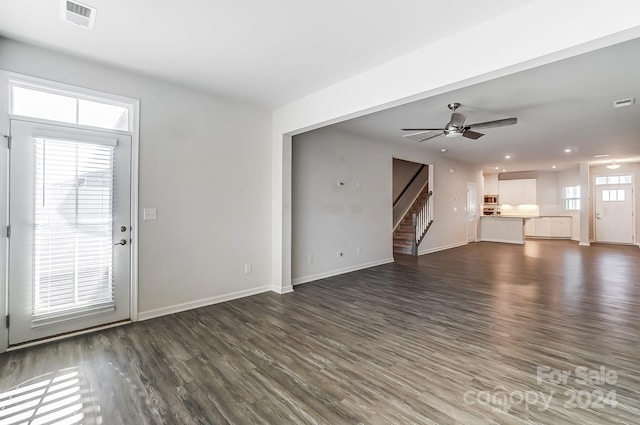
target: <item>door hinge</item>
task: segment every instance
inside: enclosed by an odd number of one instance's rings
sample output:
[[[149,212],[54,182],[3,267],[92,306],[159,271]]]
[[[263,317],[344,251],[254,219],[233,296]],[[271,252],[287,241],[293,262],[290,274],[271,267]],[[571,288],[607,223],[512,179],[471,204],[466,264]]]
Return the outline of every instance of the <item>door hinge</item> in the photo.
[[[10,238],[11,236],[11,227],[9,224],[6,229],[7,238]]]
[[[6,328],[9,328],[10,326],[10,315],[6,315],[5,324],[6,322]]]
[[[10,149],[11,149],[11,143],[12,139],[11,136],[5,135],[4,136],[7,140],[7,148]]]

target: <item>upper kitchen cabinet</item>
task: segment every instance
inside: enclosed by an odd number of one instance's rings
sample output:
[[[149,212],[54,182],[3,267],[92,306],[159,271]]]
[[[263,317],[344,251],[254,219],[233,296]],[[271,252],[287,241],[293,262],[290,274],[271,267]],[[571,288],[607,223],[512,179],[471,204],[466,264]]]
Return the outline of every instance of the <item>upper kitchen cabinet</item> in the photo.
[[[530,204],[537,204],[537,195],[536,197],[537,190],[536,179],[518,179],[516,180],[501,180],[498,182],[499,196],[499,200],[501,204],[515,205]]]

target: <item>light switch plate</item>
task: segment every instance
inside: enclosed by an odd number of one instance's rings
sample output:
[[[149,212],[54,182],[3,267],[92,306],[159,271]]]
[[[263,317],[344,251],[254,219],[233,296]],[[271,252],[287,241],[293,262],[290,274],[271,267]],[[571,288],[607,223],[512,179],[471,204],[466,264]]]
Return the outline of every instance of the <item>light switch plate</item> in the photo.
[[[145,221],[148,220],[157,220],[157,209],[155,208],[145,208],[143,211],[143,218]]]

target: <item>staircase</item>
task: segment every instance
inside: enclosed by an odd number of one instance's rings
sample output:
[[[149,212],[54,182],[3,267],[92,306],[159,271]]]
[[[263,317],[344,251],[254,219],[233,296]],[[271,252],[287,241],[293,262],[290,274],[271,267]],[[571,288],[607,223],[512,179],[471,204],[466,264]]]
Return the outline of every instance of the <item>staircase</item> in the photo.
[[[422,191],[415,200],[413,204],[395,229],[393,237],[393,252],[413,255],[417,255],[417,249],[424,238],[433,221],[431,217],[431,207],[430,203],[432,194],[426,185]]]

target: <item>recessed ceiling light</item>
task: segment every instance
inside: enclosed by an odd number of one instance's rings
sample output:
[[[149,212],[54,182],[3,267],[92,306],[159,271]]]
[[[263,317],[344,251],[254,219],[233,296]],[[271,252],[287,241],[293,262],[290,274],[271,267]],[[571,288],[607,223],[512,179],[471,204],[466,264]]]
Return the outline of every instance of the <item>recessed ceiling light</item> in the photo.
[[[597,154],[593,156],[595,157],[593,158],[601,158],[608,157],[611,155],[609,154]]]
[[[506,172],[507,170],[506,169],[502,169],[502,172]]]
[[[448,150],[445,148],[441,148],[440,152],[441,151],[443,153],[447,152]]]
[[[511,159],[511,155],[505,155],[505,159]]]
[[[572,151],[572,149],[571,148],[568,148],[564,149],[564,152],[567,153],[571,153]]]
[[[499,167],[497,166],[494,168],[497,170],[499,170]]]
[[[558,167],[556,165],[551,165],[553,166],[550,168],[555,169]]]

